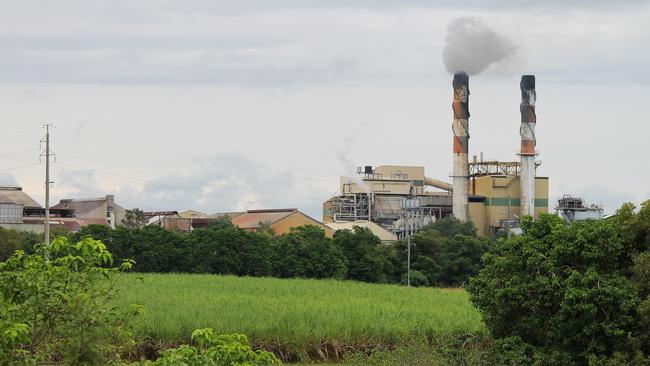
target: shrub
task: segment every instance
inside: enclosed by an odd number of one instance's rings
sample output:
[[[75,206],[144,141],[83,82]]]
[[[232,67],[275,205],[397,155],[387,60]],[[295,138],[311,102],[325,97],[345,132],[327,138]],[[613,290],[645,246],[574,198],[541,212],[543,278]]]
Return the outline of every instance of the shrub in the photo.
[[[308,278],[327,278],[344,279],[347,272],[344,255],[339,247],[334,245],[333,241],[325,236],[325,231],[313,225],[307,225],[302,227],[292,228],[289,233],[275,238],[273,252],[274,275],[283,278],[299,277]]]
[[[339,247],[345,257],[348,270],[347,273],[347,279],[368,282],[381,283],[388,282],[390,275],[390,264],[387,251],[382,251],[382,241],[368,229],[356,226],[351,230],[340,230],[335,233],[334,238],[335,245]]]
[[[29,255],[20,250],[0,265],[0,326],[2,330],[0,346],[0,362],[8,365],[58,362],[73,365],[88,365],[101,364],[117,358],[122,351],[131,344],[133,335],[129,320],[143,310],[139,305],[133,305],[125,309],[112,308],[107,302],[116,294],[114,273],[132,268],[132,261],[124,261],[119,268],[112,268],[113,257],[102,242],[86,238],[72,245],[64,236],[53,241],[49,249],[39,245],[35,254]]]
[[[543,364],[560,364],[569,354],[573,361],[583,364],[592,356],[611,356],[615,351],[627,352],[630,345],[629,336],[635,328],[636,308],[638,304],[637,292],[630,280],[621,274],[625,269],[627,255],[615,222],[605,221],[591,221],[567,226],[556,216],[544,215],[534,222],[528,217],[522,221],[523,235],[506,240],[500,240],[492,251],[484,256],[485,268],[470,281],[469,291],[472,302],[479,308],[488,327],[496,338],[518,337],[533,348],[535,354],[547,354]]]
[[[215,334],[212,328],[196,329],[192,334],[193,345],[183,345],[177,348],[165,350],[156,361],[148,362],[144,365],[157,366],[250,366],[265,366],[282,365],[282,362],[275,357],[272,353],[263,351],[253,351],[246,336],[241,334],[221,335]]]
[[[412,237],[411,256],[412,268],[426,274],[429,285],[434,286],[461,286],[467,282],[471,276],[476,275],[481,268],[481,256],[488,250],[491,240],[486,238],[478,238],[473,223],[462,223],[455,218],[451,217],[439,220],[425,228]],[[405,264],[407,245],[402,240],[397,246],[401,257]]]

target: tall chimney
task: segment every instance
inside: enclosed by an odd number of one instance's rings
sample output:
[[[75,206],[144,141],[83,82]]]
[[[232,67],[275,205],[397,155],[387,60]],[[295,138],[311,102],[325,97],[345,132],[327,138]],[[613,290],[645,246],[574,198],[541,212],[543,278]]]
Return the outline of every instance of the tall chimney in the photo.
[[[468,151],[469,133],[468,119],[470,115],[469,110],[469,76],[464,72],[459,72],[454,75],[452,86],[454,91],[453,109],[454,117],[452,128],[453,134],[453,153],[454,157],[453,164],[453,215],[462,222],[468,222],[468,199],[469,177]]]
[[[520,153],[521,163],[520,189],[521,193],[521,215],[534,216],[535,206],[535,174],[536,138],[535,134],[536,120],[535,104],[536,100],[535,79],[535,75],[523,75],[520,82],[521,94],[521,105],[520,103],[521,119],[520,133],[521,139],[521,149]]]

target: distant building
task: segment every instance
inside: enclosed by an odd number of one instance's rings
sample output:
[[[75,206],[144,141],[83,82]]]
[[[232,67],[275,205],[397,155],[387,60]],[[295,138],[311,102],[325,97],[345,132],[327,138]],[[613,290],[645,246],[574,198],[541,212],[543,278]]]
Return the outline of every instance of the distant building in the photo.
[[[23,218],[28,211],[41,210],[43,207],[24,192],[21,187],[0,187],[0,224],[24,224],[24,219]]]
[[[261,229],[263,224],[267,224],[273,230],[276,235],[280,235],[289,233],[291,228],[307,225],[314,225],[324,230],[327,237],[332,237],[334,232],[332,229],[321,222],[312,218],[296,209],[268,209],[266,210],[249,210],[242,214],[232,218],[232,224],[248,231],[257,231]]]
[[[584,202],[582,198],[570,196],[571,195],[565,195],[559,200],[555,209],[557,215],[565,219],[566,222],[594,220],[602,220],[604,217],[604,209],[600,206],[594,204],[588,205]]]
[[[78,219],[85,220],[90,219],[98,222],[105,223],[112,228],[121,224],[125,216],[126,209],[115,203],[113,195],[106,195],[105,197],[82,199],[66,199],[60,200],[60,203],[52,207],[53,210],[62,209],[74,210],[74,217]]]
[[[45,209],[33,199],[23,191],[21,187],[0,187],[0,227],[21,231],[40,233],[44,233],[45,219]],[[88,219],[78,219],[74,218],[74,210],[63,208],[50,208],[50,226],[52,229],[57,228],[64,228],[71,231],[78,231],[81,227],[89,224],[98,223],[98,220]],[[102,220],[105,226],[106,220]]]
[[[343,221],[339,222],[333,222],[324,224],[329,227],[335,232],[339,230],[353,230],[355,226],[368,229],[382,241],[383,243],[388,244],[394,242],[398,240],[397,236],[379,225],[373,222],[365,221]]]
[[[341,177],[338,193],[323,203],[323,219],[324,223],[347,221],[370,221],[395,234],[398,238],[403,239],[438,219],[452,215],[453,207],[453,185],[427,176],[423,166],[409,166],[381,165],[373,168],[372,166],[358,167],[355,177]],[[476,226],[478,235],[485,236],[493,236],[500,230],[518,226],[521,213],[521,167],[519,162],[484,161],[475,159],[470,165],[470,183],[468,193],[468,208],[469,220]],[[548,178],[536,176],[535,181],[534,202],[534,218],[548,211]]]

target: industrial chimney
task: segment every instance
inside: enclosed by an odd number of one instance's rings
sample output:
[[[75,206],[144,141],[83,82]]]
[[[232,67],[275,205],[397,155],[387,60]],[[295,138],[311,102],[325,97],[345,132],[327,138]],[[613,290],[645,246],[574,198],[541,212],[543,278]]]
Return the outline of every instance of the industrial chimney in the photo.
[[[520,153],[521,163],[521,174],[520,178],[521,188],[521,216],[525,215],[534,216],[535,204],[535,174],[536,138],[535,133],[536,119],[535,104],[536,100],[535,79],[535,75],[523,75],[520,82],[521,94],[521,105],[520,103],[521,119],[520,133],[521,139],[521,149]]]
[[[468,199],[469,177],[468,151],[469,133],[468,119],[470,115],[469,112],[469,78],[466,72],[459,72],[454,75],[453,81],[454,99],[452,104],[454,116],[452,128],[453,134],[453,152],[454,156],[453,165],[453,215],[462,222],[467,222],[468,218]]]

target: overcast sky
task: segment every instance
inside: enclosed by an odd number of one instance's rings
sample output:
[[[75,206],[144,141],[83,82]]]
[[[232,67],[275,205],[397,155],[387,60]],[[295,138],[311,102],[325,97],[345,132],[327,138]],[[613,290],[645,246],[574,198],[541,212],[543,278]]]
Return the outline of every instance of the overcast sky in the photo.
[[[256,208],[295,207],[321,219],[321,204],[337,190],[339,175],[349,175],[355,166],[389,164],[424,165],[428,176],[448,181],[451,170],[451,79],[441,59],[448,24],[461,16],[478,18],[516,47],[516,54],[470,79],[470,154],[484,153],[485,158],[516,161],[519,144],[519,79],[523,72],[537,75],[538,146],[542,163],[537,173],[550,177],[550,195],[575,194],[602,205],[611,213],[624,201],[639,202],[650,197],[650,120],[647,107],[650,97],[650,7],[647,1],[557,1],[471,0],[449,1],[361,0],[191,1],[173,0],[101,1],[94,0],[18,1],[0,0],[0,184],[19,184],[36,199],[43,203],[43,165],[38,165],[42,123],[54,123],[53,148],[58,157],[53,167],[53,200],[115,194],[118,204],[150,210],[196,209],[209,213]]]

